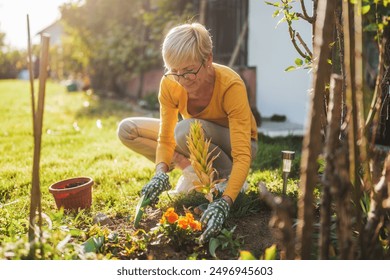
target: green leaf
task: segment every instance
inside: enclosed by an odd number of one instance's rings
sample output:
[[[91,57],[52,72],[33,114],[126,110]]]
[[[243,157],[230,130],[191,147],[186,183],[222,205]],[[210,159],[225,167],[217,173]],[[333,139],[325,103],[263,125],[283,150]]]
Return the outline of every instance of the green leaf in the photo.
[[[265,254],[264,259],[267,260],[276,260],[277,252],[276,244],[273,245],[265,250]]]
[[[104,243],[104,236],[93,236],[83,243],[83,248],[85,253],[92,252],[98,252],[103,245]]]
[[[296,58],[295,60],[295,64],[298,66],[302,66],[303,64],[303,60],[299,58]]]
[[[369,4],[367,5],[362,6],[361,11],[362,9],[362,15],[363,15],[367,14],[370,10],[371,6]]]
[[[280,5],[280,3],[278,2],[273,2],[265,1],[266,4],[269,5],[276,7],[279,7]]]
[[[256,259],[251,252],[243,250],[244,251],[240,251],[240,255],[239,259],[242,260],[256,260]]]
[[[368,32],[373,31],[377,31],[378,27],[377,24],[373,23],[372,23],[368,25],[366,25],[363,29],[363,31]]]
[[[216,258],[216,249],[221,245],[221,241],[219,239],[215,238],[211,238],[209,242],[209,251],[211,256],[215,258]]]
[[[296,68],[295,66],[290,66],[288,67],[283,71],[288,72],[289,72],[297,69]]]

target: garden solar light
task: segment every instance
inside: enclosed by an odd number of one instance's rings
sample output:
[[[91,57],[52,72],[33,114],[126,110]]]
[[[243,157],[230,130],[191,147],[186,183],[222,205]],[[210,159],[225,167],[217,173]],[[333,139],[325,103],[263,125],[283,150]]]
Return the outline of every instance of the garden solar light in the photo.
[[[290,173],[292,164],[292,160],[294,159],[295,152],[293,151],[282,151],[282,157],[283,163],[282,167],[283,175],[283,195],[287,194],[286,193],[287,183],[288,174]]]

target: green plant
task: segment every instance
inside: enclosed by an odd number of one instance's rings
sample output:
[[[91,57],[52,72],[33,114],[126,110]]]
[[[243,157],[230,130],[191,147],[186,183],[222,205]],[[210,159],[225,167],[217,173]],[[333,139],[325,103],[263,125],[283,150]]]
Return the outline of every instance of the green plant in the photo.
[[[212,257],[217,258],[217,257],[216,253],[217,249],[226,250],[230,250],[231,253],[235,255],[239,253],[239,250],[242,244],[242,241],[240,237],[235,238],[234,236],[234,232],[236,228],[236,226],[233,227],[233,228],[229,230],[225,228],[221,230],[220,234],[215,237],[212,237],[209,242],[209,252]]]

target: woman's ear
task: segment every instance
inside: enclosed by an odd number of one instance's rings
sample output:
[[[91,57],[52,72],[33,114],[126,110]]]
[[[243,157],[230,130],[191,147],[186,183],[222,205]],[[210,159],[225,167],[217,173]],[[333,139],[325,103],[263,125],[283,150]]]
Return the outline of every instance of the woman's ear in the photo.
[[[208,57],[208,58],[206,62],[207,67],[211,67],[213,62],[213,56],[211,53]]]

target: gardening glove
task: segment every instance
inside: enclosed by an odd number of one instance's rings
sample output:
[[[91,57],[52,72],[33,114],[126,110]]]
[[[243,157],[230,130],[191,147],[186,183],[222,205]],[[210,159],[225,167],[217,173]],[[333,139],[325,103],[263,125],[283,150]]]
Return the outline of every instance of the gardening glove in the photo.
[[[200,243],[203,244],[208,241],[211,237],[215,236],[221,231],[223,224],[227,217],[230,209],[228,202],[221,198],[210,203],[205,211],[202,216],[200,220],[202,224],[202,228],[206,228],[200,237],[199,240]]]
[[[171,186],[169,182],[169,176],[165,173],[159,170],[147,184],[142,187],[141,194],[143,195],[153,203],[157,200],[158,196],[164,191],[171,189]]]

